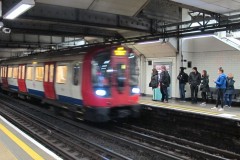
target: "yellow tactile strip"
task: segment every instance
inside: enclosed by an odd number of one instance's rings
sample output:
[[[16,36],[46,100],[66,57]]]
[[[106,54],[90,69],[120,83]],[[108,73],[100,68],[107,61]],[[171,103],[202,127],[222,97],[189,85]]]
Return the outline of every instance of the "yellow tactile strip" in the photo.
[[[208,108],[193,107],[184,105],[168,103],[164,103],[155,101],[147,100],[140,100],[139,103],[144,105],[158,107],[169,109],[175,110],[188,112],[192,113],[196,113],[200,114],[213,116],[224,117],[229,119],[233,119],[240,120],[240,115],[238,114],[229,113],[224,111],[225,112],[220,112],[215,110],[211,110]]]
[[[0,160],[17,160],[17,158],[6,148],[4,144],[0,141]]]
[[[35,160],[35,159],[38,160],[44,160],[44,158],[43,158],[24,142],[16,136],[2,124],[0,122],[0,130],[4,133],[13,141],[20,147],[31,157]]]

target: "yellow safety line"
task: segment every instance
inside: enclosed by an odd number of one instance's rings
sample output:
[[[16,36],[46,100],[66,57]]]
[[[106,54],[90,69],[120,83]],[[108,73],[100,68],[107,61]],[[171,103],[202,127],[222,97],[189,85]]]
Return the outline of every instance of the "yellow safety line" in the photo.
[[[4,126],[1,123],[0,125],[0,129],[11,139],[20,147],[31,157],[35,160],[44,160],[44,158],[43,158],[33,150],[25,143],[17,137],[10,131]]]
[[[208,115],[216,116],[220,114],[221,114],[221,113],[211,110],[209,111],[205,108],[194,108],[190,106],[176,105],[168,104],[164,103],[145,100],[140,100],[140,104],[151,105],[152,105],[163,108],[172,109],[183,111],[191,112],[194,113],[198,113]],[[233,117],[236,119],[240,119],[240,114],[239,116],[238,114]]]
[[[149,102],[145,103],[146,102],[140,102],[140,103],[148,105],[151,104],[157,105],[159,107],[165,108],[172,107],[169,109],[176,109],[184,111],[188,111],[196,113],[197,111],[197,113],[201,113],[213,115],[217,115],[220,114],[213,111],[208,111],[204,109],[192,108],[193,107],[189,107],[191,108],[180,105],[175,105],[162,103],[156,102],[147,103]],[[164,104],[164,106],[163,106],[159,104]]]

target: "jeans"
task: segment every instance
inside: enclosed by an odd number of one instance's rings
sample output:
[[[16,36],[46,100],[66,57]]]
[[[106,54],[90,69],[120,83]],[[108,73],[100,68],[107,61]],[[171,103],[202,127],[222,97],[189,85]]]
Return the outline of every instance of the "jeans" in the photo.
[[[207,103],[207,92],[203,92],[201,93],[202,99],[202,101]]]
[[[180,95],[181,100],[185,100],[185,83],[179,83],[179,87]]]
[[[192,85],[190,86],[191,90],[191,98],[192,102],[197,102],[198,88],[198,86],[196,85]]]
[[[217,97],[216,106],[217,108],[220,103],[220,99],[221,101],[221,106],[223,109],[224,99],[224,95],[225,89],[219,88],[217,90]]]
[[[225,100],[223,101],[225,101],[225,105],[231,106],[232,102],[232,96],[234,95],[230,94],[225,94],[224,96]]]
[[[164,85],[161,85],[160,89],[162,96],[161,102],[162,101],[163,103],[164,99],[167,101],[168,101],[168,90],[167,89],[168,87]]]

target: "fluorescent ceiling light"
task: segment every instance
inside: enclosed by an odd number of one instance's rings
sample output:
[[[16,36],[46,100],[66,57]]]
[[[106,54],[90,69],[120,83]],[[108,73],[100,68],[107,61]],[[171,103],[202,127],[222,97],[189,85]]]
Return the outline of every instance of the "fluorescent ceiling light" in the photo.
[[[4,14],[3,18],[6,19],[14,19],[28,10],[34,6],[35,4],[34,0],[22,0],[12,8],[5,14]]]
[[[154,41],[149,41],[137,43],[138,44],[149,44],[161,42],[158,40]]]
[[[181,38],[185,40],[188,39],[195,39],[200,38],[213,37],[215,35],[211,34],[209,35],[203,35],[193,36]]]
[[[0,22],[0,28],[4,27],[3,26],[3,22]]]

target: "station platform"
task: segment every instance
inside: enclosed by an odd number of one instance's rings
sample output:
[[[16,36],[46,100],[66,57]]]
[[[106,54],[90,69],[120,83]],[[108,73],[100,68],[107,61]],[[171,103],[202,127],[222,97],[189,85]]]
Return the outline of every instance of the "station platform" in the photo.
[[[61,158],[45,147],[33,139],[23,132],[0,115],[0,160],[62,160],[62,158]]]
[[[171,110],[189,113],[193,114],[197,114],[206,116],[219,117],[233,120],[240,121],[240,107],[230,107],[232,108],[226,107],[225,106],[224,111],[221,111],[210,109],[216,105],[214,104],[208,104],[205,106],[200,106],[200,103],[196,104],[192,104],[191,102],[181,102],[177,100],[172,100],[170,99],[168,103],[164,103],[160,101],[153,101],[151,97],[146,97],[141,97],[139,102],[140,104],[145,106],[162,108]]]

